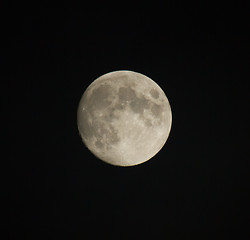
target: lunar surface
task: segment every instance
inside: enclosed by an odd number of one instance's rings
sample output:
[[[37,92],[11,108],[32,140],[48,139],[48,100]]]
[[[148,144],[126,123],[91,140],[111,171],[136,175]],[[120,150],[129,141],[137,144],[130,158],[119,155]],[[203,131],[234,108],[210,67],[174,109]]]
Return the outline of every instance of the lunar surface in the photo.
[[[81,137],[84,143],[87,147],[95,156],[109,164],[120,166],[131,166],[140,164],[150,159],[159,152],[167,140],[171,128],[172,116],[170,105],[168,99],[163,91],[153,80],[142,74],[131,71],[115,71],[103,75],[90,84],[84,93],[81,99],[78,107],[77,118],[78,129]]]

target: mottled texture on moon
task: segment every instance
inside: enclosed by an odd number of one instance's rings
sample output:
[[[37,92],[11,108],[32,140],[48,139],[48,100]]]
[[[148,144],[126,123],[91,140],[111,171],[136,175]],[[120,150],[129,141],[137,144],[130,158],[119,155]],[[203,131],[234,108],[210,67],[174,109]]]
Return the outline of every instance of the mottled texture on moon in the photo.
[[[144,162],[150,159],[162,148],[166,141],[170,131],[172,119],[171,109],[167,98],[165,94],[162,90],[154,81],[142,74],[130,71],[115,71],[101,76],[91,83],[84,93],[80,101],[77,115],[78,127],[81,138],[89,150],[98,158],[110,164],[120,166],[133,166]]]

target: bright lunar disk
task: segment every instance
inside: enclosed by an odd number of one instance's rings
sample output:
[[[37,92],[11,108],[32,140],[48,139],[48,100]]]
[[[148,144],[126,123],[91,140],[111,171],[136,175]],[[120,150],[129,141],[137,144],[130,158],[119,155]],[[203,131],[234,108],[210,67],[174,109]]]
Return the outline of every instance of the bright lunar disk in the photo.
[[[131,71],[115,71],[103,75],[90,84],[84,93],[80,101],[78,109],[77,118],[78,127],[81,138],[89,150],[98,158],[110,164],[120,166],[131,166],[143,163],[151,158],[159,152],[167,140],[171,128],[172,116],[170,105],[168,99],[163,91],[153,80],[142,74]]]

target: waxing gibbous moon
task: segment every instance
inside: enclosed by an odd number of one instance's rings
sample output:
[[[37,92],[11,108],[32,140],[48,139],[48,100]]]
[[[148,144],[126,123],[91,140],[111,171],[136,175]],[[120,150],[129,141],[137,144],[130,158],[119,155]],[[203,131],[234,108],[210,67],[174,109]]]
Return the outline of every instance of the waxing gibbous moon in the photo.
[[[163,90],[155,82],[145,75],[131,71],[115,71],[103,75],[91,83],[84,93],[81,99],[78,107],[77,118],[78,129],[81,137],[84,143],[91,152],[97,157],[107,163],[118,166],[131,166],[140,164],[150,159],[159,152],[167,140],[171,128],[172,116],[170,105],[168,100]]]

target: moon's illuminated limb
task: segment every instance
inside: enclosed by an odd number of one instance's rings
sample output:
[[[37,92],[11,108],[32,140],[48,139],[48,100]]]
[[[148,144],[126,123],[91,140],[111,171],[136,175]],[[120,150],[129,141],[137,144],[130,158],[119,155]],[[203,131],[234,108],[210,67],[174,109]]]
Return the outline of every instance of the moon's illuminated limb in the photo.
[[[170,106],[167,98],[165,94],[162,90],[154,81],[142,74],[130,71],[115,71],[104,75],[98,78],[87,88],[82,97],[79,104],[77,118],[79,132],[85,144],[92,153],[99,158],[104,161],[111,164],[121,166],[130,166],[142,163],[150,159],[162,148],[166,141],[170,131],[172,120],[172,115]]]

